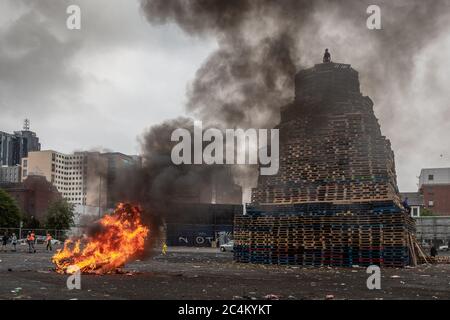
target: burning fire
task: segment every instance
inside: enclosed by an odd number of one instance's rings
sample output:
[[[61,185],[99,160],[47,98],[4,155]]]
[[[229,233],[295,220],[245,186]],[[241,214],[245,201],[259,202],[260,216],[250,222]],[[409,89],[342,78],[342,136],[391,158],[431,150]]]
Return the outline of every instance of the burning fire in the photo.
[[[56,271],[60,273],[70,273],[69,266],[77,266],[82,273],[90,273],[101,274],[113,272],[122,266],[144,250],[144,243],[149,231],[147,227],[142,224],[141,219],[141,212],[139,208],[131,205],[122,203],[118,205],[113,214],[105,216],[98,222],[101,230],[95,234],[84,239],[72,240],[67,240],[64,244],[64,248],[60,250],[53,256],[52,261],[56,266]]]

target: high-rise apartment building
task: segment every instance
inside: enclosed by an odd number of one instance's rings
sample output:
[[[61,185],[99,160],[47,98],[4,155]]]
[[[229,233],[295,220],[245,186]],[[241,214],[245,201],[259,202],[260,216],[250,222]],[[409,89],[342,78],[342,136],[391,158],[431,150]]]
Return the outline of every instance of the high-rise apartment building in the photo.
[[[17,165],[15,166],[0,166],[0,183],[19,183],[21,180],[21,166]]]
[[[27,157],[22,159],[22,180],[26,180],[28,176],[44,176],[48,181],[52,183],[67,201],[72,204],[93,207],[106,208],[107,200],[107,181],[108,161],[97,152],[76,152],[73,154],[65,154],[50,150],[45,151],[30,152]]]

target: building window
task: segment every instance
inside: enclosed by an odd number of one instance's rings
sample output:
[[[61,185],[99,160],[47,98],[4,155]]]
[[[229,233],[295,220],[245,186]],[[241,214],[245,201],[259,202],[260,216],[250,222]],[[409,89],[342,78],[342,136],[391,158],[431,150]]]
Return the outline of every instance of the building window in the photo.
[[[23,177],[27,177],[27,169],[24,169],[23,172]]]
[[[428,205],[430,206],[428,207],[433,207],[434,205],[434,201],[433,200],[429,200]]]
[[[29,160],[25,159],[23,161],[23,167],[27,167],[28,161]]]
[[[433,181],[434,180],[434,176],[435,175],[432,174],[428,175],[428,179],[429,181]]]
[[[417,207],[413,207],[412,210],[412,216],[415,217],[419,217],[419,208]]]

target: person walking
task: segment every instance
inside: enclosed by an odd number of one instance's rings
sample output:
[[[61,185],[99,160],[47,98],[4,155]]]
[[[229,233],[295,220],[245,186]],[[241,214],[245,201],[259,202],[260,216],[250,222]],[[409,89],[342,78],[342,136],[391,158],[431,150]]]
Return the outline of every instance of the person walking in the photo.
[[[27,237],[27,241],[29,248],[29,253],[35,253],[36,251],[34,246],[35,242],[35,235],[33,230],[32,232],[28,232]]]
[[[16,247],[17,243],[17,238],[15,234],[16,233],[13,233],[11,239],[11,243],[13,247],[13,250],[11,251],[15,252],[17,251]]]
[[[28,251],[29,253],[33,252],[31,250],[31,232],[28,232],[27,234],[26,241],[28,245]]]
[[[7,252],[7,245],[9,238],[7,232],[5,232],[2,238],[2,250],[3,252]]]
[[[52,251],[52,237],[50,233],[47,233],[46,238],[46,250],[48,251]]]
[[[32,230],[31,233],[31,240],[33,253],[36,253],[35,245],[36,243],[36,239],[34,230]]]

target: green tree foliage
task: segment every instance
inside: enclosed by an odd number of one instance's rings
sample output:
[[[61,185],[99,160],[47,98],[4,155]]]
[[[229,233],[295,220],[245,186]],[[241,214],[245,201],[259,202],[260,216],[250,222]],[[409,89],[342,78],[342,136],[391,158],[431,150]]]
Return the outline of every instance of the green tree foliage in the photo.
[[[427,208],[422,208],[420,214],[421,216],[425,217],[429,216],[433,216],[435,215],[433,211],[431,209]]]
[[[70,204],[65,200],[58,200],[52,203],[51,203],[47,211],[45,219],[45,227],[49,229],[57,229],[62,230],[69,229],[73,225],[74,221],[74,205]]]
[[[30,216],[25,216],[23,220],[24,224],[24,227],[30,229],[36,229],[40,228],[40,221],[33,216],[29,217]]]
[[[2,189],[0,189],[0,227],[18,227],[21,219],[21,215],[20,210],[15,201],[11,196]]]

